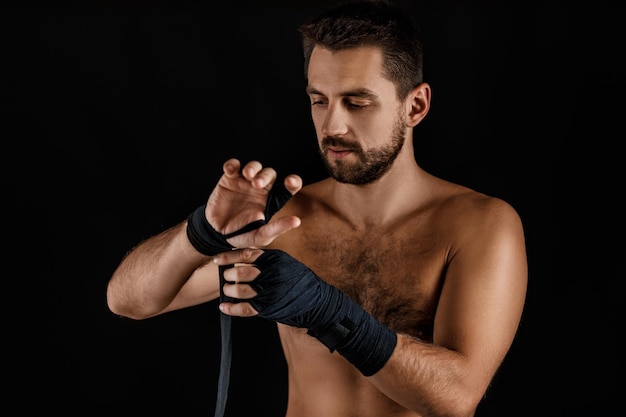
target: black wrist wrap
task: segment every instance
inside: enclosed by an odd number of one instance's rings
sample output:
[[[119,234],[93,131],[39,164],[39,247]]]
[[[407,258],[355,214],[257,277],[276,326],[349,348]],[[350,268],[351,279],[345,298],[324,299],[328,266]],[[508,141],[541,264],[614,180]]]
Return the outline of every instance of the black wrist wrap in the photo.
[[[308,333],[322,342],[331,352],[336,351],[346,358],[365,376],[371,376],[383,367],[393,352],[397,343],[397,335],[371,315],[343,292],[319,278],[311,269],[283,251],[275,250],[266,250],[254,262],[260,270],[259,276],[250,284],[258,294],[250,300],[251,305],[259,312],[259,317],[302,328],[308,329]]]
[[[233,246],[227,242],[225,236],[217,232],[208,222],[205,215],[205,210],[206,204],[199,207],[188,216],[187,235],[194,248],[205,255],[213,256],[222,252],[233,249]]]
[[[365,376],[371,376],[383,367],[393,352],[397,343],[397,334],[376,319],[344,293],[332,286],[328,285],[322,293],[323,297],[316,309],[317,314],[307,333],[319,339],[331,352],[336,350],[357,368]]]
[[[292,195],[287,189],[284,185],[284,181],[277,181],[273,186],[269,192],[268,197],[266,202],[265,215],[265,222],[269,221],[272,216],[285,205]]]

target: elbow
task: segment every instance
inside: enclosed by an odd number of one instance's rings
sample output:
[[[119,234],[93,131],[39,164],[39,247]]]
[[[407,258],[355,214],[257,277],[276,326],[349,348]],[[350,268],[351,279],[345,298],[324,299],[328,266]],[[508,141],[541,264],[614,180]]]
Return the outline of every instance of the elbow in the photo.
[[[107,306],[110,312],[120,317],[129,318],[137,320],[140,320],[144,318],[144,316],[138,312],[129,305],[120,301],[110,290],[107,290],[106,301]]]
[[[156,308],[145,302],[133,298],[126,294],[115,289],[114,285],[109,282],[106,292],[106,303],[109,310],[114,314],[121,317],[137,320],[143,320],[158,314]]]
[[[434,417],[473,417],[477,409],[478,403],[470,397],[457,397],[452,400],[438,403],[436,406],[427,407],[430,409],[425,411],[421,406],[416,409],[424,415]]]
[[[458,376],[454,381],[450,380],[438,389],[430,391],[430,394],[418,396],[420,400],[409,408],[424,416],[435,417],[471,417],[475,416],[478,406],[484,397],[485,392],[482,388],[483,384],[477,382],[475,377],[470,378]]]
[[[458,399],[453,406],[446,415],[452,417],[472,417],[475,415],[479,402],[473,395],[468,395],[463,398]]]
[[[433,416],[444,417],[473,417],[475,414],[479,404],[485,394],[477,392],[475,388],[464,389],[460,388],[458,392],[447,401],[442,402],[442,407],[432,413]]]

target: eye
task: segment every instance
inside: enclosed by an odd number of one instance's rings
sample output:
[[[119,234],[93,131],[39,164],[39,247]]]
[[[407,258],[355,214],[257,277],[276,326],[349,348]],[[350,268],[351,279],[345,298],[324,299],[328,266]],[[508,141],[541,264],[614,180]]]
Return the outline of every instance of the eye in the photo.
[[[370,104],[370,102],[360,101],[350,100],[346,100],[345,105],[348,109],[358,110],[367,108]]]
[[[313,106],[317,106],[326,105],[327,103],[327,99],[322,96],[318,96],[317,95],[313,96],[310,96],[311,105]]]

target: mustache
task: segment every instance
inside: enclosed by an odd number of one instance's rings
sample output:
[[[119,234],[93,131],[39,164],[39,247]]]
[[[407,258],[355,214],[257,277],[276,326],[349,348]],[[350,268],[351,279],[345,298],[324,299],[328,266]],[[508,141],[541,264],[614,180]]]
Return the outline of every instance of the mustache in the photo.
[[[322,139],[321,145],[323,149],[327,149],[330,146],[340,147],[347,150],[356,151],[360,151],[361,149],[359,145],[353,143],[341,138],[332,136],[327,136]]]

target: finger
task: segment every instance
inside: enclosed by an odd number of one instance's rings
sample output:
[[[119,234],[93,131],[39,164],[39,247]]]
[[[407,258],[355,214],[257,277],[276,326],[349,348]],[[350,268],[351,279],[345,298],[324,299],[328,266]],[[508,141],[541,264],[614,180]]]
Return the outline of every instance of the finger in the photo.
[[[254,242],[256,246],[267,246],[277,237],[295,228],[299,227],[301,223],[301,219],[296,216],[284,216],[275,219],[271,222],[258,229],[254,237]],[[259,256],[261,254],[255,256],[255,260]]]
[[[228,160],[223,164],[223,171],[226,176],[230,178],[232,178],[238,176],[241,165],[241,164],[239,160],[235,158],[232,158]]]
[[[258,161],[252,161],[248,162],[242,169],[242,174],[247,180],[252,181],[254,180],[257,175],[263,168],[262,164]]]
[[[299,176],[295,174],[290,174],[285,178],[284,183],[285,186],[289,192],[293,195],[297,193],[302,188],[303,182],[302,178]]]
[[[293,229],[299,227],[301,223],[301,219],[296,216],[282,216],[284,217],[273,218],[271,222],[264,225],[257,229],[250,232],[252,234],[252,245],[250,242],[250,235],[247,233],[230,238],[228,242],[236,247],[253,246],[261,247],[266,246],[273,242],[277,237]],[[214,262],[225,265],[233,262],[224,261],[221,253],[218,259],[214,258]],[[237,255],[233,254],[234,251],[230,251],[224,254],[228,259],[241,256],[241,254]],[[254,261],[259,256],[261,252],[253,254]],[[247,248],[245,250],[255,250],[257,249]],[[247,262],[245,261],[236,261],[239,262]],[[253,260],[248,261],[253,263]]]
[[[276,171],[272,168],[266,167],[257,172],[255,176],[252,180],[253,183],[256,188],[260,189],[264,188],[268,190],[271,188],[277,177]]]
[[[235,283],[236,284],[229,283],[225,283],[223,287],[224,296],[225,295],[232,298],[245,300],[250,299],[254,297],[258,294],[251,286],[247,284]]]
[[[244,283],[245,284],[250,282],[254,280],[259,274],[260,270],[254,266],[247,263],[237,263],[235,266],[227,268],[224,270],[223,274],[225,281],[236,284]]]
[[[223,252],[218,254],[213,257],[213,262],[219,265],[225,265],[241,263],[247,264],[251,264],[264,252],[260,249],[250,248],[244,248]],[[232,270],[236,268],[229,268],[224,271],[225,279],[232,281],[237,281],[237,272]]]
[[[242,302],[240,303],[221,303],[219,306],[220,311],[226,314],[233,316],[245,317],[249,317],[257,315],[259,313],[247,302]]]

